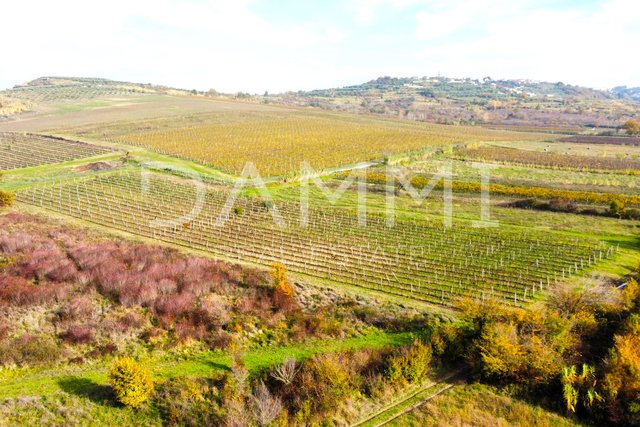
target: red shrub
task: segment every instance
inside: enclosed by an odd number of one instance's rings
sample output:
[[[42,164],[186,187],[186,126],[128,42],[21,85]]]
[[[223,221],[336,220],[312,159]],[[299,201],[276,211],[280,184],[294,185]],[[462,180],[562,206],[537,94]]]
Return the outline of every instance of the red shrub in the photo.
[[[175,330],[176,334],[181,340],[185,340],[190,338],[198,340],[203,340],[208,336],[208,331],[205,325],[201,324],[194,324],[187,319],[183,319],[175,326]]]
[[[83,325],[71,325],[68,329],[64,335],[64,340],[70,343],[75,344],[86,344],[90,343],[93,339],[93,335],[90,327]]]
[[[155,306],[155,312],[164,324],[169,324],[176,320],[195,308],[195,299],[192,295],[186,294],[176,294],[162,297],[157,300]]]
[[[122,316],[118,319],[118,323],[122,326],[124,332],[130,329],[137,329],[141,327],[145,323],[145,319],[140,315],[134,312],[130,312]]]
[[[94,307],[90,298],[86,296],[82,295],[83,296],[75,296],[63,307],[61,315],[62,319],[84,319],[91,318],[94,312]]]
[[[129,307],[136,305],[145,306],[152,306],[158,295],[156,287],[153,283],[144,282],[140,284],[132,284],[130,285],[126,284],[120,288],[119,302],[122,304]]]
[[[23,278],[19,277],[9,277],[5,278],[0,278],[0,300],[13,305],[22,306],[39,305],[51,300],[56,294],[55,289],[47,289],[47,285],[35,285]]]

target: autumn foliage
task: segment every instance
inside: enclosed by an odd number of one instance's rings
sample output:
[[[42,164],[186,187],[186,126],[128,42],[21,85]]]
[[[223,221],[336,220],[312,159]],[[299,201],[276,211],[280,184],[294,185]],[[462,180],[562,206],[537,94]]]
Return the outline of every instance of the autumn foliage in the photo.
[[[277,307],[285,309],[286,308],[290,308],[293,304],[294,289],[288,279],[286,269],[284,265],[280,263],[274,263],[271,274],[272,275],[274,290],[274,301]]]
[[[15,201],[15,194],[11,192],[3,190],[0,190],[0,208],[4,207],[8,207],[13,205]],[[0,182],[2,179],[2,172],[0,172]]]
[[[148,401],[154,388],[153,381],[147,370],[130,358],[119,358],[113,364],[109,373],[109,382],[118,401],[124,405],[134,408],[140,408]]]

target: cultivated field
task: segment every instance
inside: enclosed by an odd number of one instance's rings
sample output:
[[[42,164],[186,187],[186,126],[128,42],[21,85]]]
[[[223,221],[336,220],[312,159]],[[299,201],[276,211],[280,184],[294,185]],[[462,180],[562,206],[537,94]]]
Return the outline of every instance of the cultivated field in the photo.
[[[612,171],[586,171],[540,167],[535,167],[517,164],[497,164],[492,160],[490,172],[490,179],[492,183],[508,184],[522,186],[543,186],[559,189],[604,192],[626,194],[636,194],[640,186],[640,176],[621,173],[612,173]],[[467,160],[457,159],[442,156],[424,161],[414,163],[409,167],[413,173],[432,175],[451,164],[454,178],[458,180],[471,181],[478,181],[480,170]]]
[[[141,122],[122,122],[103,127],[72,129],[67,133],[94,138],[104,138],[114,142],[137,145],[163,153],[210,165],[232,174],[239,175],[247,162],[253,162],[262,176],[281,176],[299,173],[301,161],[308,161],[316,171],[369,161],[383,161],[385,157],[468,141],[538,140],[549,139],[549,135],[517,133],[466,127],[411,123],[358,117],[342,114],[316,113],[282,109],[278,111],[244,112],[231,112],[166,118]]]
[[[455,157],[485,162],[509,163],[556,168],[597,171],[601,170],[616,171],[620,173],[635,174],[640,170],[640,157],[634,156],[627,152],[618,154],[606,151],[601,147],[588,155],[576,153],[577,149],[570,152],[571,146],[557,147],[561,144],[547,144],[543,152],[528,148],[522,149],[518,148],[491,146],[486,145],[474,148],[455,149]],[[563,148],[568,151],[561,152]]]
[[[31,134],[15,133],[0,133],[0,170],[7,170],[59,163],[77,159],[88,158],[112,152],[113,150],[107,148],[59,138]]]
[[[476,229],[461,225],[449,229],[430,222],[399,221],[393,228],[386,227],[383,217],[368,216],[366,228],[358,226],[357,217],[347,211],[335,209],[311,209],[307,228],[299,225],[300,206],[296,203],[279,203],[273,208],[256,198],[240,197],[224,225],[217,225],[217,220],[230,193],[226,190],[207,191],[202,211],[193,219],[187,216],[195,205],[196,197],[194,188],[156,175],[145,189],[139,175],[120,174],[33,188],[18,194],[21,201],[100,224],[160,240],[210,252],[215,255],[268,266],[280,260],[292,271],[322,279],[432,303],[447,305],[460,296],[484,297],[495,296],[507,303],[521,305],[557,281],[588,267],[612,254],[614,249],[594,240],[568,237],[559,234],[516,230],[502,227],[498,229]],[[152,227],[152,221],[182,218],[179,222],[168,226]],[[277,208],[287,226],[279,228],[272,215]]]

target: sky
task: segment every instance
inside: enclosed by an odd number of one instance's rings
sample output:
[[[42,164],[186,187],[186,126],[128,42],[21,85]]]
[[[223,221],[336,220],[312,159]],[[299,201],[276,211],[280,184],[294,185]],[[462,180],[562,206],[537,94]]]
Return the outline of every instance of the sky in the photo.
[[[426,76],[517,78],[569,83],[604,89],[620,85],[640,86],[640,3],[636,0],[449,0],[445,1],[417,0],[113,0],[95,3],[84,0],[19,0],[0,3],[0,88],[6,88],[42,76],[67,76],[100,77],[133,82],[162,84],[179,88],[231,92],[269,93],[336,87],[362,83],[383,76],[405,77]]]

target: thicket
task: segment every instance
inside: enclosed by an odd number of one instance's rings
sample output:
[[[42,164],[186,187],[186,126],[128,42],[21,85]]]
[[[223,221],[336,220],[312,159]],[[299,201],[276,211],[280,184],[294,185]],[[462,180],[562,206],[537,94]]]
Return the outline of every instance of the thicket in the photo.
[[[426,380],[431,368],[431,346],[417,339],[411,344],[395,349],[368,349],[320,355],[301,361],[291,359],[251,377],[240,361],[236,360],[230,372],[217,375],[210,379],[179,378],[159,384],[153,400],[169,425],[195,426],[200,425],[269,425],[292,426],[341,424],[361,416],[358,409],[360,403],[367,399],[379,400],[382,396],[395,394],[408,384],[417,384]]]
[[[535,400],[556,409],[602,423],[621,425],[640,425],[640,323],[640,288],[635,277],[628,277],[622,285],[583,290],[560,288],[554,290],[546,303],[538,308],[526,310],[507,306],[491,299],[483,301],[468,299],[461,300],[459,306],[461,313],[460,322],[441,329],[433,337],[433,345],[450,360],[457,360],[467,365],[477,380],[505,387],[522,397]]]

